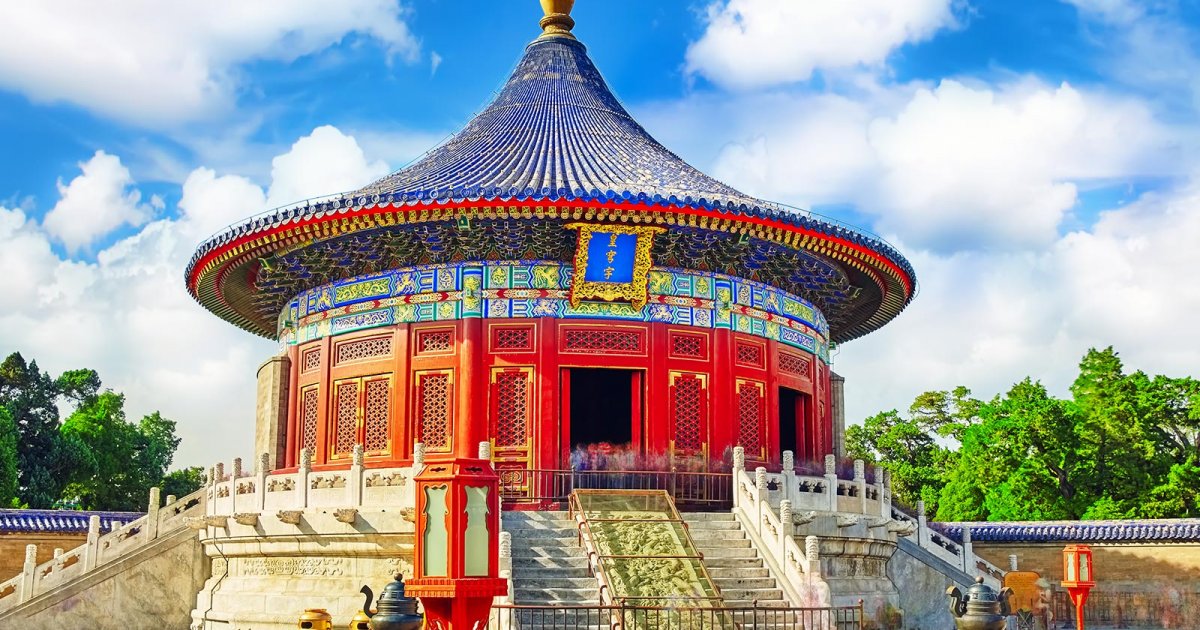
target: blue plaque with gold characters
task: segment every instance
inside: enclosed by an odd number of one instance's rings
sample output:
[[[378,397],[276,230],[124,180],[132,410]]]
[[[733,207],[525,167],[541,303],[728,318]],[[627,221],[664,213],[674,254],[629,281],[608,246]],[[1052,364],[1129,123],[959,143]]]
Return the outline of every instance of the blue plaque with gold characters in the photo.
[[[646,305],[648,276],[651,265],[650,254],[654,235],[666,229],[660,227],[571,223],[566,228],[578,230],[579,236],[575,257],[575,269],[570,298],[571,307],[578,307],[580,300],[627,301],[636,309]]]

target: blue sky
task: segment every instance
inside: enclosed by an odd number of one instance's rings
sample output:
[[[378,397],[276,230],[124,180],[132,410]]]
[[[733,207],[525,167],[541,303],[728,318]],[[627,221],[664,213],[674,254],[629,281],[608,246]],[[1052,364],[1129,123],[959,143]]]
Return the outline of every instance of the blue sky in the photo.
[[[707,1],[577,0],[575,32],[620,98],[655,136],[695,165],[749,193],[815,210],[882,234],[910,255],[923,289],[910,310],[881,331],[842,348],[835,368],[848,377],[849,418],[908,404],[919,391],[965,384],[988,397],[1028,374],[1063,392],[1086,347],[1114,344],[1133,368],[1172,374],[1198,373],[1200,340],[1187,315],[1200,306],[1198,288],[1176,280],[1200,262],[1192,243],[1200,234],[1195,142],[1200,101],[1200,9],[1187,2],[936,0],[723,0]],[[282,0],[263,6],[222,0],[190,6],[115,0],[101,9],[84,0],[18,0],[0,6],[0,295],[0,352],[19,350],[53,370],[95,366],[110,386],[127,392],[135,415],[157,409],[180,421],[182,464],[250,454],[254,369],[274,345],[248,337],[196,307],[182,290],[182,269],[196,242],[231,221],[276,205],[351,188],[400,167],[465,123],[502,83],[537,30],[540,9],[535,1],[349,0],[340,3]]]

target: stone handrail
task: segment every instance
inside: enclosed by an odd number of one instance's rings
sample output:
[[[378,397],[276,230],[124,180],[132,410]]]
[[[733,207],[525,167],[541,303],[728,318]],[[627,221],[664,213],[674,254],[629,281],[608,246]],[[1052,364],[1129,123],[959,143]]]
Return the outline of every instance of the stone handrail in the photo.
[[[218,464],[211,469],[210,484],[204,489],[207,500],[203,522],[194,519],[193,526],[199,529],[220,524],[220,517],[249,520],[263,514],[273,514],[284,522],[308,508],[339,508],[346,518],[350,518],[349,510],[365,507],[415,506],[414,488],[410,481],[424,466],[424,452],[419,443],[414,453],[413,467],[365,469],[362,445],[355,445],[347,469],[313,471],[311,465],[311,455],[307,449],[301,449],[299,470],[289,473],[267,473],[268,455],[262,454],[254,472],[243,471],[241,458],[234,459],[231,471],[227,473],[223,464]]]
[[[785,498],[778,501],[782,512],[777,516],[769,495],[773,492],[781,495],[786,493],[777,480],[771,478],[764,467],[758,467],[752,479],[745,469],[744,450],[737,446],[734,451],[733,479],[734,487],[734,513],[752,529],[751,533],[761,542],[760,549],[763,554],[769,556],[769,564],[776,568],[777,577],[786,583],[788,591],[795,594],[812,592],[814,583],[822,580],[818,555],[818,539],[814,536],[808,536],[804,542],[804,547],[796,540],[791,501]]]
[[[775,474],[759,467],[753,480],[744,471],[744,456],[741,460],[735,448],[734,463],[734,494],[735,510],[740,509],[739,502],[746,501],[753,505],[757,504],[761,486],[762,501],[772,515],[786,506],[789,513],[809,512],[851,514],[888,519],[888,530],[911,539],[923,549],[971,576],[982,575],[989,584],[998,587],[1004,575],[1003,570],[973,553],[969,528],[964,528],[963,544],[953,541],[928,526],[924,513],[924,503],[919,501],[916,519],[893,505],[890,473],[885,470],[871,483],[867,483],[864,460],[855,460],[853,478],[846,479],[838,477],[835,456],[825,456],[825,475],[820,477],[795,473],[793,452],[783,451],[781,471]],[[759,523],[760,536],[765,541],[769,540],[771,518],[747,513],[750,522]],[[797,550],[787,552],[798,558],[804,558],[797,544]],[[741,479],[737,474],[741,462]],[[763,533],[764,523],[768,531]]]
[[[160,507],[160,490],[152,487],[149,497],[149,508],[147,514],[104,535],[100,535],[100,517],[94,514],[89,520],[87,543],[69,551],[55,550],[55,558],[40,564],[36,563],[37,545],[27,545],[25,562],[22,572],[10,580],[0,583],[0,613],[71,581],[144,547],[164,535],[182,529],[188,516],[203,513],[206,494],[203,488],[176,501],[174,496],[167,497],[167,506]]]

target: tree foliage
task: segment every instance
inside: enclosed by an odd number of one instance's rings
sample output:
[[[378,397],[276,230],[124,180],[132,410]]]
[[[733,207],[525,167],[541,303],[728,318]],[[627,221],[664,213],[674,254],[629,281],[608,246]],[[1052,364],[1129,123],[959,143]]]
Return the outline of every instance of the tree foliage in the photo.
[[[847,444],[853,455],[873,460],[891,471],[896,497],[910,505],[923,498],[927,510],[941,520],[1019,520],[1192,517],[1200,515],[1200,384],[1195,378],[1150,377],[1140,371],[1127,374],[1117,353],[1111,348],[1089,351],[1081,360],[1079,373],[1066,400],[1052,396],[1041,383],[1028,378],[986,403],[973,399],[965,388],[918,395],[906,418],[894,410],[875,415],[847,431]]]
[[[149,488],[162,483],[180,440],[175,436],[175,423],[154,412],[133,423],[125,417],[124,396],[110,390],[101,391],[101,378],[94,370],[70,370],[55,378],[40,370],[35,361],[28,362],[17,352],[0,362],[0,504],[44,508],[67,506],[89,509],[144,510]],[[60,417],[60,406],[71,410],[64,419]]]

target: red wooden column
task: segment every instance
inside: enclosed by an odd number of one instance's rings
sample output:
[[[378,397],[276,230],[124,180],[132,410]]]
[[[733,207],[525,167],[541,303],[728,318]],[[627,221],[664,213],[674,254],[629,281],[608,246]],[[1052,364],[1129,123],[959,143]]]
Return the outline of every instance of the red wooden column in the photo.
[[[300,356],[297,345],[288,347],[287,353],[290,360],[288,393],[286,397],[287,405],[287,424],[285,440],[285,451],[283,460],[276,462],[276,468],[286,468],[296,466],[297,442],[297,413],[300,394],[298,383],[301,366],[299,362]]]
[[[473,317],[462,321],[460,339],[458,345],[459,373],[458,406],[454,415],[455,435],[455,451],[460,458],[477,458],[479,443],[488,439],[488,421],[487,406],[488,372],[484,364],[485,344],[483,318]]]

